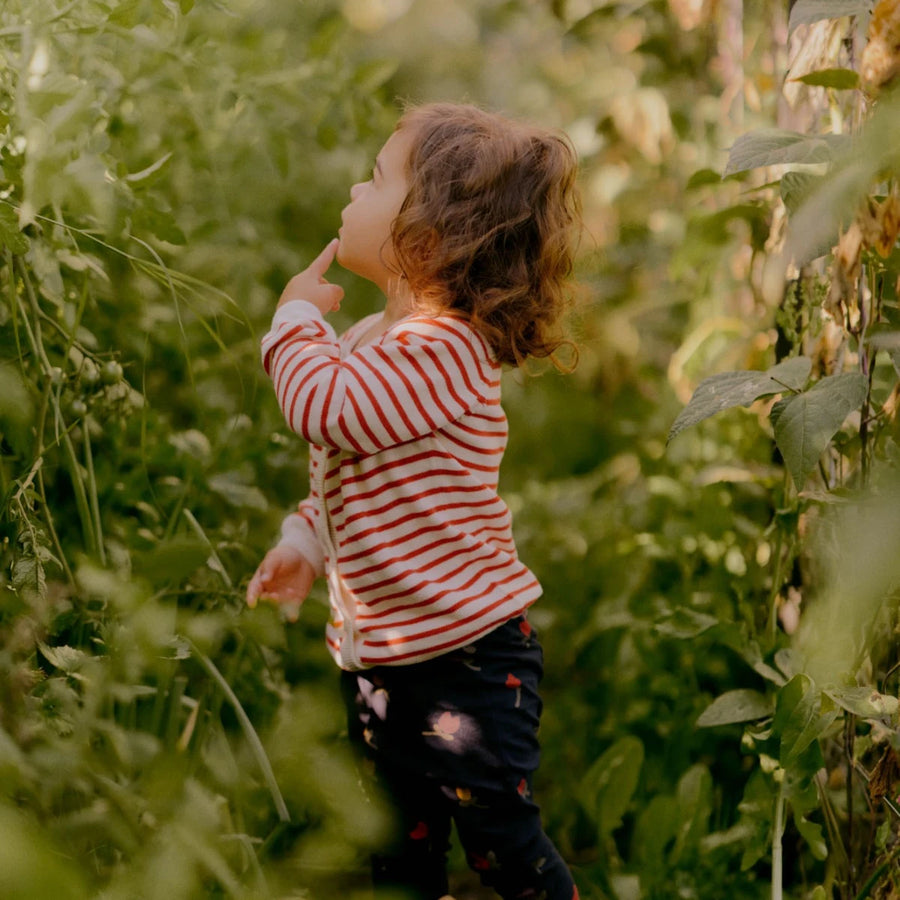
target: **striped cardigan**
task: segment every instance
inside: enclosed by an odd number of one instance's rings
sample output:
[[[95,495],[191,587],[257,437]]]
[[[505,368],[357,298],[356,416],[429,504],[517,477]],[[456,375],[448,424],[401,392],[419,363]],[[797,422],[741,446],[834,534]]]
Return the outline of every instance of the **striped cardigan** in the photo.
[[[466,645],[525,610],[542,592],[534,575],[519,561],[512,535],[510,511],[497,494],[499,468],[507,438],[506,418],[500,404],[500,369],[486,343],[461,317],[412,315],[401,320],[370,345],[354,346],[373,322],[373,316],[356,323],[339,340],[313,304],[292,300],[279,308],[262,343],[263,362],[289,427],[310,442],[310,494],[284,522],[281,542],[297,548],[328,581],[331,614],[325,641],[338,664],[349,671],[381,664],[411,664]]]

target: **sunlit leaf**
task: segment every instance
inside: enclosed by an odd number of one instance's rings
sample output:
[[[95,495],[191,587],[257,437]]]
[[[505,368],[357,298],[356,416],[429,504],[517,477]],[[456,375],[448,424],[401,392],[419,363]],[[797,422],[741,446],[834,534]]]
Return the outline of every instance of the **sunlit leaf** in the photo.
[[[802,488],[808,475],[817,465],[821,456],[831,439],[851,412],[859,408],[865,399],[867,388],[866,380],[861,373],[844,373],[820,379],[809,391],[784,398],[774,405],[770,414],[776,443],[798,489]]]
[[[859,686],[850,688],[829,688],[822,691],[842,708],[861,718],[868,719],[877,719],[896,716],[900,703],[895,696],[884,694],[865,686]]]
[[[54,646],[52,647],[43,642],[38,642],[41,653],[49,663],[67,674],[71,674],[78,671],[84,664],[86,657],[83,651],[67,645]]]
[[[723,410],[738,406],[747,406],[759,398],[787,391],[800,391],[806,383],[811,369],[811,359],[801,356],[791,358],[763,372],[755,371],[742,371],[721,373],[704,379],[697,388],[686,407],[678,416],[670,429],[668,440],[672,440],[681,431]]]

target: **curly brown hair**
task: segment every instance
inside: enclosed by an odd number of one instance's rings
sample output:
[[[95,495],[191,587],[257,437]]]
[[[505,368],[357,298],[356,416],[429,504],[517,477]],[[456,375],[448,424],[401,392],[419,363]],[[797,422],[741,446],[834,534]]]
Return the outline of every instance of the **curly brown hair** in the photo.
[[[576,185],[577,157],[567,137],[465,104],[434,103],[407,109],[396,127],[414,134],[406,168],[411,188],[392,227],[393,250],[420,308],[463,315],[490,344],[500,362],[519,365],[530,357],[551,359],[562,369],[556,352],[564,345],[575,346],[563,335],[562,318],[572,299],[568,287],[580,222],[580,202]]]

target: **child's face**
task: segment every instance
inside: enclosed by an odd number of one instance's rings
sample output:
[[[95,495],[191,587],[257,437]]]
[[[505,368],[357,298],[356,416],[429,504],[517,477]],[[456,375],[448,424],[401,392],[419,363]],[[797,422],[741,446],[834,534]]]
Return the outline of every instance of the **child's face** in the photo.
[[[387,293],[390,280],[398,274],[391,238],[391,225],[398,214],[409,189],[406,166],[413,135],[410,131],[401,129],[391,136],[377,156],[373,176],[370,180],[353,185],[350,191],[351,202],[342,211],[342,225],[338,233],[340,240],[336,259],[343,267],[374,282]]]

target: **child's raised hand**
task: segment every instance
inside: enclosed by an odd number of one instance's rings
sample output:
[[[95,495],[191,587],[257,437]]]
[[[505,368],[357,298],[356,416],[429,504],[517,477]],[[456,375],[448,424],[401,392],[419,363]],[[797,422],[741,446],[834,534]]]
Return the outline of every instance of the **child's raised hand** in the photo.
[[[307,596],[315,578],[315,573],[312,566],[300,552],[288,546],[280,545],[269,551],[253,576],[247,587],[246,600],[249,607],[254,608],[259,600],[275,603],[281,607],[286,619],[293,622],[298,619],[300,607]]]
[[[291,278],[285,287],[278,302],[278,306],[292,300],[305,300],[314,304],[323,315],[339,308],[344,292],[341,286],[330,283],[324,276],[336,256],[340,239],[334,238],[309,265],[306,269]]]

